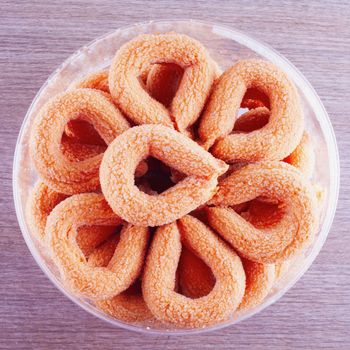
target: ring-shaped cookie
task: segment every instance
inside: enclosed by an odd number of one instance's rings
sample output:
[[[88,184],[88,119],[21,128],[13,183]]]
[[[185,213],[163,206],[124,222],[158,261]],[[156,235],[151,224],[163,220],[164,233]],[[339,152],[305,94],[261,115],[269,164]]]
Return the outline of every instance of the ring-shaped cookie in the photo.
[[[116,214],[128,222],[142,226],[158,226],[172,222],[185,215],[210,199],[214,193],[217,183],[217,177],[227,170],[228,166],[223,162],[215,158],[193,141],[175,130],[159,125],[146,125],[131,128],[115,139],[105,152],[100,169],[100,179],[102,191],[107,201]],[[135,185],[134,174],[136,166],[149,155],[161,160],[168,165],[184,173],[189,176],[159,195],[150,195],[143,192]]]
[[[139,36],[122,46],[117,52],[112,62],[109,72],[109,86],[111,94],[120,109],[136,124],[160,124],[170,127],[175,127],[180,131],[184,131],[197,120],[203,108],[215,78],[215,69],[207,51],[199,42],[183,34],[168,33],[166,34],[147,34]],[[139,78],[144,71],[149,71],[151,65],[157,63],[175,63],[184,69],[182,80],[168,110],[165,106],[154,99],[146,92]]]
[[[209,294],[215,284],[215,279],[209,267],[200,259],[194,254],[187,249],[183,249],[178,267],[179,283],[181,293],[190,298],[199,298]],[[238,311],[247,310],[261,303],[270,291],[275,281],[275,264],[264,264],[253,262],[243,258],[241,258],[246,278],[246,284],[244,296],[237,310]]]
[[[95,303],[97,308],[114,318],[127,322],[137,322],[154,320],[154,317],[146,305],[143,299],[141,289],[138,285],[136,286],[133,285],[125,291],[110,299],[97,301]],[[114,236],[94,250],[90,255],[88,261],[88,265],[95,267],[106,267],[112,258],[118,243],[118,236]]]
[[[98,172],[100,163],[102,158],[101,154],[95,156],[78,162],[73,162],[62,153],[61,146],[61,141],[65,126],[69,121],[78,118],[90,122],[108,145],[118,135],[129,128],[129,124],[112,102],[108,96],[96,90],[90,89],[77,89],[65,93],[55,97],[46,104],[40,111],[33,124],[30,142],[30,152],[35,166],[41,178],[50,185],[58,184],[57,188],[53,187],[57,191],[68,194],[75,194],[80,185],[85,191],[90,190],[96,190],[98,187]]]
[[[115,225],[120,223],[120,218],[115,215],[101,194],[86,193],[73,196],[58,204],[48,217],[46,229],[48,244],[53,259],[61,272],[63,278],[69,287],[78,294],[98,300],[108,299],[126,290],[136,279],[140,275],[149,237],[149,228],[133,226],[129,224],[124,226],[120,234],[120,239],[112,258],[107,267],[92,267],[88,263],[76,241],[77,230],[80,226],[89,225]]]
[[[46,246],[46,239],[45,230],[47,219],[52,210],[68,196],[54,191],[41,181],[38,181],[31,192],[27,204],[27,220],[30,231],[34,236],[42,245]],[[115,230],[115,226],[83,226],[78,229],[78,233],[76,237],[76,241],[83,253],[86,257],[100,244],[113,234]]]
[[[215,87],[205,110],[199,126],[199,135],[203,145],[207,149],[211,148],[213,155],[229,163],[246,161],[248,162],[266,160],[280,160],[287,156],[296,148],[302,136],[303,128],[303,117],[298,94],[295,86],[285,73],[271,63],[261,60],[241,60],[223,73]],[[263,92],[269,97],[271,114],[268,123],[260,129],[246,134],[236,133],[230,134],[234,127],[236,116],[244,95],[249,88],[255,88]]]
[[[72,120],[66,125],[65,130],[65,134],[72,140],[78,143],[94,145],[105,145],[103,140],[93,127],[92,125],[82,120]],[[93,73],[75,82],[70,85],[69,89],[87,88],[99,90],[109,94],[108,77],[108,70],[105,70]]]
[[[292,165],[300,170],[307,178],[311,178],[313,174],[315,166],[315,154],[312,143],[311,138],[307,131],[304,131],[301,140],[297,146],[290,155],[283,159],[283,161]],[[235,123],[233,131],[234,133],[243,132],[251,132],[260,129],[268,123],[271,113],[269,109],[265,107],[259,107],[250,110],[239,117]]]
[[[292,166],[283,162],[268,161],[248,165],[238,170],[222,181],[216,194],[207,204],[216,206],[206,208],[208,223],[243,256],[252,261],[263,263],[272,263],[288,259],[310,244],[315,234],[317,221],[317,210],[316,197],[311,183],[296,169]],[[284,213],[279,222],[270,227],[258,229],[251,224],[229,207],[250,201],[260,196],[281,202],[283,206]]]
[[[169,224],[158,228],[154,237],[147,258],[142,284],[143,295],[147,305],[156,318],[164,322],[184,327],[202,327],[221,322],[228,319],[234,312],[243,298],[245,286],[245,273],[239,256],[214,234],[210,229],[197,219],[190,216],[185,216],[176,223]],[[174,291],[176,271],[180,256],[182,244],[189,247],[211,268],[216,279],[215,285],[209,294],[197,299],[191,299]]]

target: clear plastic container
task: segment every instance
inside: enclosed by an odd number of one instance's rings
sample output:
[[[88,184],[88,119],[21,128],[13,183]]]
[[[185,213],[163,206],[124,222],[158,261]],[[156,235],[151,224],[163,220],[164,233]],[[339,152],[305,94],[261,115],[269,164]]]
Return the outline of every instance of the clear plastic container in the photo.
[[[13,170],[13,187],[16,212],[22,233],[30,251],[38,264],[55,286],[74,302],[95,316],[116,326],[144,333],[173,334],[184,334],[205,332],[232,325],[254,315],[276,301],[295,284],[310,266],[322,247],[329,232],[336,208],[339,184],[339,162],[336,141],[330,120],[319,98],[305,77],[286,59],[272,49],[249,36],[227,27],[211,23],[188,20],[154,21],[124,27],[97,39],[76,52],[70,57],[49,77],[35,97],[24,119],[16,146]],[[87,299],[75,296],[62,284],[58,271],[33,237],[26,222],[25,209],[29,193],[37,177],[29,156],[28,141],[32,122],[39,109],[51,97],[65,90],[71,82],[88,74],[107,67],[119,47],[139,34],[168,32],[173,31],[186,34],[202,42],[208,49],[213,57],[224,70],[239,59],[252,58],[262,58],[272,62],[288,74],[298,87],[306,120],[306,127],[312,138],[316,153],[316,166],[313,180],[321,185],[326,191],[321,214],[321,224],[316,238],[311,247],[294,259],[294,263],[284,276],[278,281],[262,304],[224,323],[205,328],[195,329],[181,329],[155,324],[129,324],[116,320],[98,310]]]

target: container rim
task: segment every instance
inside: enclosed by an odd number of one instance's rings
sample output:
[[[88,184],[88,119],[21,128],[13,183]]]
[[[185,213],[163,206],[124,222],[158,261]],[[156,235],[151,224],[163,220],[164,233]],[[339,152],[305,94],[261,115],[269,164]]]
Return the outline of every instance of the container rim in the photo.
[[[338,200],[340,175],[339,155],[334,131],[328,115],[319,97],[313,87],[304,76],[291,62],[268,45],[231,27],[213,22],[190,19],[163,19],[139,22],[131,25],[123,26],[107,33],[91,41],[77,50],[53,71],[41,87],[30,104],[20,129],[15,148],[12,177],[12,184],[15,209],[20,228],[25,241],[37,264],[53,284],[69,299],[89,313],[110,324],[127,330],[150,335],[187,335],[200,334],[225,328],[245,320],[258,313],[281,298],[287,291],[291,289],[311,265],[320,251],[327,237],[334,218]],[[293,76],[293,80],[300,89],[307,94],[310,104],[316,115],[326,142],[329,164],[329,179],[330,183],[328,195],[328,203],[320,233],[305,263],[296,276],[268,301],[255,308],[239,319],[212,326],[196,329],[160,330],[125,323],[121,321],[108,318],[99,313],[94,309],[68,293],[56,279],[46,265],[42,263],[42,259],[29,234],[24,217],[20,192],[16,182],[20,170],[19,165],[21,142],[31,111],[40,95],[54,77],[80,55],[84,49],[91,48],[97,43],[112,35],[138,27],[148,26],[154,24],[188,23],[205,26],[211,26],[214,33],[235,41],[249,48],[282,68],[289,76]]]

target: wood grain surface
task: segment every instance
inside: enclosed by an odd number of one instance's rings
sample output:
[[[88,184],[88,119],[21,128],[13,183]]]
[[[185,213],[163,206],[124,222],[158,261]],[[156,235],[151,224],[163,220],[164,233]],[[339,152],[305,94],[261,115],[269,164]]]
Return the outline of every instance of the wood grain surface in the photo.
[[[126,1],[82,1],[56,0],[8,1],[0,0],[0,181],[0,349],[7,349],[165,349],[350,349],[350,343],[350,160],[350,129],[349,125],[350,97],[350,5],[349,1],[287,1],[275,0],[253,1],[173,1],[169,0],[147,1],[130,0]],[[337,136],[341,162],[341,189],[336,218],[324,248],[308,272],[282,299],[256,316],[235,326],[207,334],[182,337],[144,336],[110,326],[88,314],[70,301],[53,286],[41,271],[28,251],[18,226],[13,204],[11,183],[13,154],[18,131],[31,100],[51,72],[74,51],[94,38],[126,24],[158,18],[190,18],[213,21],[235,27],[266,42],[290,59],[305,75],[316,89],[329,113]]]

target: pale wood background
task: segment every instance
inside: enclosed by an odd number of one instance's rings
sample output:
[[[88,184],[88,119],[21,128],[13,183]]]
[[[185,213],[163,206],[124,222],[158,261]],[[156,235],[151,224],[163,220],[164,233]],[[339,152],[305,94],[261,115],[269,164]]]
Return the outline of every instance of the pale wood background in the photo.
[[[350,1],[287,1],[275,0],[253,1],[173,1],[169,0],[147,1],[130,0],[126,1],[58,1],[10,1],[0,0],[0,148],[1,152],[0,173],[0,349],[88,349],[92,348],[111,349],[285,349],[350,349],[350,210],[350,160],[349,94],[350,76]],[[329,113],[337,135],[342,167],[342,181],[337,215],[328,239],[320,255],[307,273],[281,300],[258,315],[236,326],[201,336],[175,337],[145,336],[112,327],[88,314],[63,296],[47,279],[33,260],[20,233],[13,206],[11,183],[11,171],[15,141],[25,113],[36,92],[52,71],[74,51],[96,37],[126,24],[157,18],[190,18],[214,21],[233,26],[266,42],[286,56],[305,74],[321,97]]]

